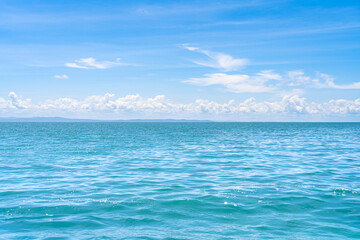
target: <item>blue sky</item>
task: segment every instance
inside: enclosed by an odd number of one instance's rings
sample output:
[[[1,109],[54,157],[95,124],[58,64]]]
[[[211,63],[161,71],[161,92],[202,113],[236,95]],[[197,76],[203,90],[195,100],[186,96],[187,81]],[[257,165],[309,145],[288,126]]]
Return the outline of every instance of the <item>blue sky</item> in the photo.
[[[150,118],[180,118],[247,121],[268,119],[278,121],[296,120],[309,121],[360,121],[360,1],[274,1],[256,0],[234,1],[68,1],[35,1],[1,0],[0,5],[0,117],[56,116],[105,119]]]

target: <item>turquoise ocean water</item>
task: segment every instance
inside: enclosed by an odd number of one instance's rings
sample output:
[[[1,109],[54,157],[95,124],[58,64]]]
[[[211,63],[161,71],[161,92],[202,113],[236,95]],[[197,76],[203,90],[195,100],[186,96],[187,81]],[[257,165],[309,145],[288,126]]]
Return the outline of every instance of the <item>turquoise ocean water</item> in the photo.
[[[0,123],[0,239],[360,239],[360,123]]]

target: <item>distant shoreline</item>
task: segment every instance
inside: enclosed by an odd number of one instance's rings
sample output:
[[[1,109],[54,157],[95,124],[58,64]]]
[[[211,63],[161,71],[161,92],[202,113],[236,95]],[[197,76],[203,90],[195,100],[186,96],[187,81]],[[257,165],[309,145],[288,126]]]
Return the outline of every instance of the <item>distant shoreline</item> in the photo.
[[[207,120],[199,120],[177,119],[139,119],[119,120],[110,120],[88,119],[74,119],[70,118],[54,117],[43,117],[21,118],[17,118],[13,117],[15,118],[0,118],[0,122],[213,122],[215,121]]]

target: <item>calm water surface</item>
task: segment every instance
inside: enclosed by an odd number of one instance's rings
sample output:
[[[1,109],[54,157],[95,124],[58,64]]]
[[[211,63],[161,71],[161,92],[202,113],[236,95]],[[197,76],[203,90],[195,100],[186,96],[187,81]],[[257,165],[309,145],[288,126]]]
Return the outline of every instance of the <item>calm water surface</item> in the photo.
[[[360,239],[360,124],[356,123],[0,123],[0,239]]]

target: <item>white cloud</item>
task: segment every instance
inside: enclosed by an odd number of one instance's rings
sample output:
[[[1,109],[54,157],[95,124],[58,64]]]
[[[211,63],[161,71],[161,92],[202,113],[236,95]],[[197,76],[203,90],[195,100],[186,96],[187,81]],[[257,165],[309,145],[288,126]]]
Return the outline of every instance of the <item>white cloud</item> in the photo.
[[[302,70],[296,70],[294,71],[288,71],[283,78],[284,82],[283,83],[288,86],[292,87],[296,86],[297,87],[302,86],[306,87],[325,88],[346,89],[360,89],[360,82],[357,82],[349,84],[344,84],[340,85],[335,83],[335,78],[327,74],[317,72],[315,77],[311,77],[306,75]]]
[[[325,88],[346,89],[360,89],[360,82],[356,82],[349,84],[344,84],[340,85],[335,83],[335,79],[329,75],[322,73],[317,73],[317,77],[312,77],[305,75],[304,71],[302,70],[289,71],[282,76],[273,72],[272,70],[264,70],[254,76],[250,76],[245,74],[241,74],[231,75],[223,73],[205,74],[203,78],[191,78],[183,82],[202,86],[217,85],[223,85],[228,91],[237,93],[248,92],[269,92],[281,86],[294,87],[298,87],[302,86],[307,87]],[[205,50],[198,47],[189,46],[188,44],[179,45],[187,50],[201,53],[207,56],[210,60],[206,61],[193,60],[193,62],[199,65],[220,69],[224,71],[231,71],[236,70],[248,64],[248,59],[234,59],[232,56],[221,53],[217,53]],[[271,80],[282,81],[275,84],[269,85],[268,84]]]
[[[1,109],[5,109],[9,108],[9,102],[3,98],[0,97],[0,111]]]
[[[182,81],[194,85],[203,86],[220,85],[224,86],[227,91],[237,93],[245,93],[243,92],[253,93],[270,92],[275,90],[282,91],[281,89],[286,89],[287,92],[292,92],[296,93],[303,92],[299,87],[312,88],[324,88],[347,89],[360,89],[360,82],[356,82],[351,84],[342,84],[344,85],[335,84],[335,79],[329,75],[321,73],[317,73],[315,77],[308,76],[301,70],[289,71],[282,75],[276,73],[272,70],[264,70],[254,75],[240,74],[233,74],[221,73],[205,74],[204,77],[196,78],[192,78]],[[288,90],[291,88],[296,87],[296,88]]]
[[[209,59],[210,60],[206,61],[193,60],[193,62],[199,65],[215,68],[221,69],[225,71],[230,71],[237,70],[242,67],[248,64],[249,61],[246,59],[236,59],[231,56],[226,54],[213,52],[201,49],[197,47],[192,47],[185,44],[180,46],[190,51],[193,51],[201,53],[206,55]]]
[[[269,70],[265,70],[260,72],[253,76],[243,74],[231,75],[224,73],[205,74],[205,77],[201,78],[191,78],[183,82],[201,86],[219,85],[223,85],[227,91],[237,93],[250,92],[254,93],[261,92],[269,92],[274,90],[276,88],[272,85],[268,83],[273,80],[278,81],[282,79],[280,75],[273,72]]]
[[[88,58],[83,58],[79,60],[75,60],[75,62],[65,63],[65,66],[72,68],[91,69],[105,69],[118,66],[122,66],[127,65],[127,64],[120,62],[120,58],[117,58],[116,61],[107,61],[99,62],[94,59],[95,58],[90,57]]]
[[[54,75],[54,78],[59,79],[66,79],[70,78],[66,75],[64,74],[62,75]]]
[[[332,84],[329,86],[337,89],[360,89],[360,82],[354,82],[356,83],[342,85]]]
[[[77,63],[65,63],[66,68],[67,67],[74,68],[89,69],[89,67],[85,66],[78,65]]]
[[[176,103],[167,98],[163,95],[158,95],[152,98],[145,98],[138,95],[130,95],[123,97],[116,98],[114,94],[108,93],[102,96],[90,96],[82,100],[70,98],[61,98],[53,100],[49,100],[39,103],[32,103],[30,99],[23,99],[13,92],[10,92],[8,100],[0,97],[0,112],[23,114],[36,114],[37,116],[53,114],[55,117],[62,113],[86,115],[88,113],[99,113],[99,117],[106,113],[112,114],[115,116],[122,114],[126,116],[133,113],[142,116],[146,114],[168,117],[169,116],[176,116],[180,117],[187,116],[205,116],[209,113],[211,116],[238,115],[258,114],[267,116],[288,115],[300,115],[304,116],[317,115],[339,115],[360,114],[360,98],[353,101],[342,99],[333,100],[323,103],[310,103],[304,98],[297,95],[287,95],[276,101],[269,102],[267,101],[259,102],[253,97],[241,102],[237,103],[233,100],[223,103],[202,99],[196,100],[190,103]]]
[[[327,74],[321,73],[317,73],[318,77],[314,79],[315,84],[316,82],[317,87],[324,88],[346,89],[360,89],[360,82],[356,82],[351,84],[347,84],[339,85],[334,83],[335,80],[336,79]]]
[[[313,83],[313,81],[309,76],[305,76],[305,73],[301,70],[297,70],[293,71],[288,71],[287,74],[287,81],[289,86],[299,86]]]
[[[11,92],[8,94],[8,96],[10,99],[7,107],[11,108],[22,109],[26,109],[31,108],[32,104],[30,99],[27,99],[23,100],[22,97],[18,97],[17,93]]]

